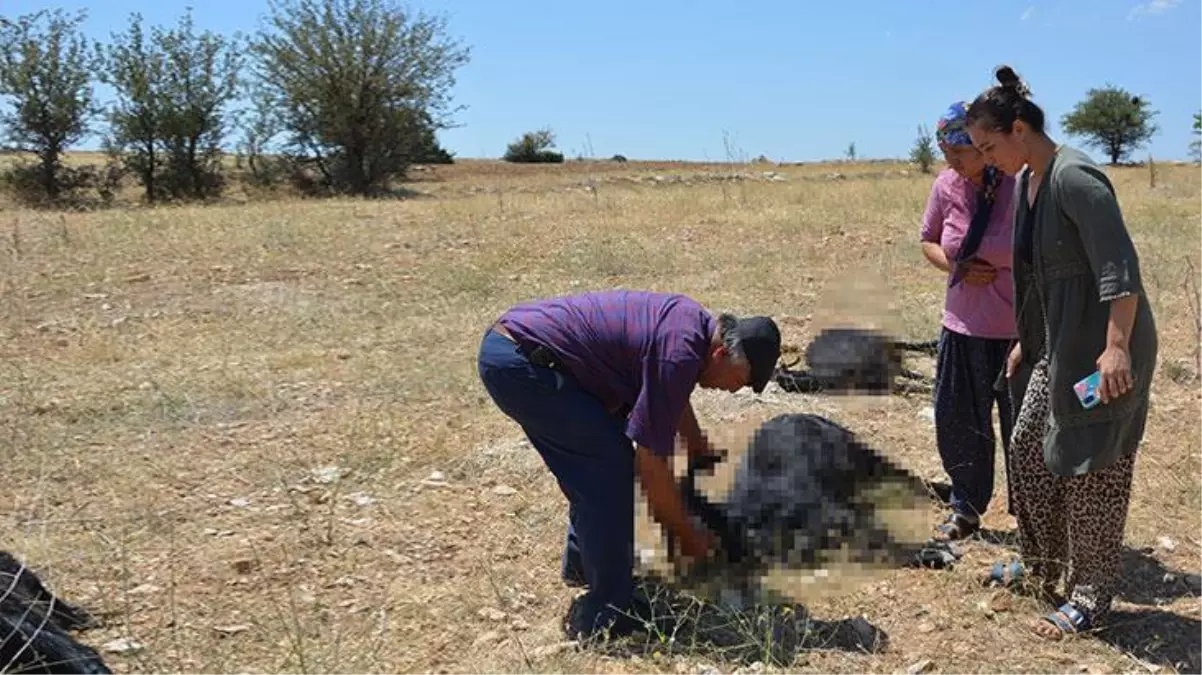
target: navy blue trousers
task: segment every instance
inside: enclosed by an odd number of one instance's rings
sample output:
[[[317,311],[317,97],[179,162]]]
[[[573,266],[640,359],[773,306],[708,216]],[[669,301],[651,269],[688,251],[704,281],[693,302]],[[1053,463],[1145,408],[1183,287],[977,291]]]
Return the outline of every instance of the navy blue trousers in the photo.
[[[512,341],[490,330],[483,339],[478,358],[478,373],[486,389],[500,410],[519,424],[556,479],[570,506],[562,572],[566,579],[581,578],[589,587],[582,604],[583,630],[603,627],[630,607],[633,590],[634,534],[634,451],[632,442],[625,436],[622,420],[608,412],[598,398],[585,390],[569,375],[531,363]]]
[[[1007,340],[971,337],[943,328],[939,341],[934,399],[937,444],[943,466],[952,483],[951,506],[954,511],[971,519],[977,519],[984,514],[993,496],[996,445],[992,422],[993,406],[997,406],[1004,458],[1008,468],[1014,416],[1008,392],[995,392],[993,384],[1005,366],[1011,342]],[[1011,475],[1007,469],[1007,485]]]

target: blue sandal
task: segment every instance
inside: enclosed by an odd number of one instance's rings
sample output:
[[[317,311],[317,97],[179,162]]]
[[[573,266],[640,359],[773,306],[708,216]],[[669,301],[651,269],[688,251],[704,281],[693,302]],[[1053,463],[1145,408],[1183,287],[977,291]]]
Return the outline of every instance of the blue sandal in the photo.
[[[944,541],[953,541],[965,539],[976,533],[980,528],[980,521],[971,519],[953,511],[944,522],[936,527],[936,530],[942,534]]]
[[[996,584],[1004,588],[1010,588],[1017,585],[1025,575],[1025,568],[1020,561],[1015,560],[1007,564],[1000,561],[995,563],[989,575],[984,582],[988,585],[997,583]]]
[[[1062,605],[1056,610],[1045,615],[1042,620],[1050,623],[1058,628],[1061,636],[1065,634],[1078,634],[1089,630],[1091,626],[1089,618],[1073,603],[1069,602]]]

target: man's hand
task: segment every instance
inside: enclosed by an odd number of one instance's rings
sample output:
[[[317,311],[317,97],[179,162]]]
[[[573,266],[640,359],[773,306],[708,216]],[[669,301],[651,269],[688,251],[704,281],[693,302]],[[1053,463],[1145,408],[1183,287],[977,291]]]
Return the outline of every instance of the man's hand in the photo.
[[[707,558],[715,551],[717,543],[716,537],[703,528],[695,528],[691,526],[685,528],[684,536],[678,536],[677,541],[679,545],[679,557],[687,561],[695,561]]]
[[[700,560],[708,557],[717,546],[717,539],[707,529],[694,527],[688,515],[682,496],[677,488],[671,467],[666,459],[655,455],[649,449],[639,445],[636,449],[636,467],[640,482],[647,497],[651,516],[665,529],[667,536],[676,539],[680,553],[687,558]]]

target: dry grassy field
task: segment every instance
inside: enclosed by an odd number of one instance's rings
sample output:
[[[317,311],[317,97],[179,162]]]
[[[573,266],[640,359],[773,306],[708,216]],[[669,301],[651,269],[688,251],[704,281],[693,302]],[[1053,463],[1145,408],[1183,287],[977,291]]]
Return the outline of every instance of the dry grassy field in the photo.
[[[84,640],[99,647],[124,637],[127,649],[103,654],[116,672],[720,672],[773,670],[703,654],[613,655],[564,648],[558,623],[573,593],[557,578],[567,504],[516,426],[494,409],[476,376],[475,359],[482,332],[511,302],[610,286],[686,292],[715,309],[776,316],[788,344],[801,346],[837,316],[873,322],[914,340],[937,337],[944,277],[924,262],[916,239],[931,177],[899,163],[811,166],[575,163],[538,167],[466,162],[415,173],[414,197],[402,200],[230,200],[231,204],[57,213],[35,212],[0,203],[0,442],[7,489],[0,495],[1,547],[22,556],[53,588],[105,618]],[[999,600],[978,581],[1005,546],[975,541],[953,571],[898,569],[807,602],[813,617],[833,621],[861,616],[889,636],[877,653],[818,644],[804,651],[788,670],[806,672],[1198,672],[1200,666],[1200,398],[1197,368],[1200,177],[1197,167],[1163,165],[1152,188],[1146,167],[1110,169],[1140,254],[1162,342],[1148,433],[1137,465],[1116,629],[1055,645],[1028,635],[1025,622],[1045,609],[1025,597]],[[845,398],[792,395],[773,387],[762,395],[698,392],[694,399],[702,425],[735,451],[755,424],[782,411],[818,411],[852,428],[885,453],[927,478],[943,480],[925,395]],[[988,527],[1011,531],[1000,469]]]

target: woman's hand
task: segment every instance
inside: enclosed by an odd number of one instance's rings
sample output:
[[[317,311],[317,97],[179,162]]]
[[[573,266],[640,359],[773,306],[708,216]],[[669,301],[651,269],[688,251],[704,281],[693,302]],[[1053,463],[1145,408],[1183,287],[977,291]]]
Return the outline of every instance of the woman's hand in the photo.
[[[1106,348],[1096,361],[1102,380],[1099,390],[1099,396],[1104,404],[1123,395],[1132,389],[1134,382],[1130,367],[1129,339],[1131,335],[1138,304],[1138,295],[1128,295],[1111,301],[1107,330]]]
[[[1101,384],[1099,388],[1099,396],[1104,404],[1120,397],[1125,394],[1133,388],[1133,379],[1130,367],[1130,356],[1127,348],[1116,344],[1110,344],[1098,358],[1096,364],[1101,375]]]
[[[968,271],[963,280],[970,285],[979,286],[984,286],[992,283],[995,279],[997,275],[997,269],[988,263],[977,259],[979,260],[972,260],[968,265]]]
[[[1007,359],[1005,370],[1005,374],[1008,379],[1012,377],[1013,374],[1021,363],[1022,357],[1021,346],[1021,342],[1016,342]]]

